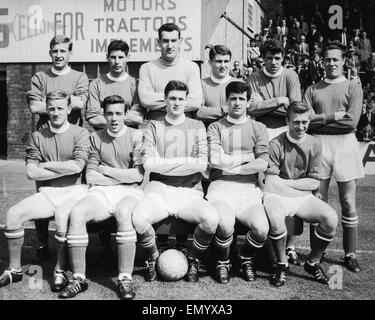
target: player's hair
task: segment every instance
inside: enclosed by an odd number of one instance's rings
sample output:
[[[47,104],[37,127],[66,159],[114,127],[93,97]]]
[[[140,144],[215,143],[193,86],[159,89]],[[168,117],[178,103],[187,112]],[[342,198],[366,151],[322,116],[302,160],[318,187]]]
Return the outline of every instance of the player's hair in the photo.
[[[180,29],[176,24],[172,23],[166,23],[162,25],[161,25],[159,29],[158,30],[158,36],[160,41],[162,34],[162,32],[170,32],[177,31],[178,33],[178,35],[179,39],[181,35],[181,31]]]
[[[296,113],[298,114],[302,114],[308,112],[310,112],[310,110],[308,106],[305,102],[301,101],[293,101],[288,107],[286,116],[289,121],[290,119],[292,114]]]
[[[70,106],[71,102],[70,95],[68,95],[65,91],[59,90],[55,90],[49,92],[46,97],[46,104],[47,106],[49,102],[55,100],[61,100],[66,99],[68,103],[68,106]]]
[[[265,41],[263,45],[260,50],[261,54],[263,57],[265,56],[267,52],[270,52],[272,55],[276,54],[281,53],[283,54],[283,52],[282,48],[279,43],[272,39]]]
[[[176,80],[172,80],[170,81],[169,81],[164,90],[165,97],[167,97],[170,91],[176,90],[179,91],[186,91],[186,96],[188,95],[189,91],[188,87],[184,82]]]
[[[52,38],[50,42],[50,50],[52,50],[53,46],[57,45],[55,44],[67,43],[69,44],[68,49],[70,51],[72,51],[73,45],[73,44],[70,38],[66,36],[62,35],[57,35]]]
[[[116,50],[123,51],[127,57],[128,54],[129,52],[129,46],[125,41],[121,40],[112,40],[108,46],[107,51],[107,57],[109,56],[112,51],[118,51]]]
[[[215,46],[210,46],[209,56],[209,60],[212,61],[213,61],[217,54],[218,55],[229,55],[231,60],[232,54],[230,50],[227,46],[223,45],[213,45]]]
[[[328,50],[340,50],[342,53],[342,57],[343,59],[346,55],[346,46],[337,40],[333,40],[335,41],[329,41],[323,46],[322,55],[324,58]]]
[[[103,109],[105,114],[107,106],[113,104],[123,104],[125,109],[125,102],[123,98],[121,96],[117,95],[110,95],[112,96],[108,96],[102,101],[101,106]]]
[[[229,99],[230,94],[232,93],[243,94],[245,91],[247,94],[247,100],[251,99],[250,98],[251,93],[250,88],[246,83],[239,81],[233,81],[228,84],[225,89],[226,99]]]

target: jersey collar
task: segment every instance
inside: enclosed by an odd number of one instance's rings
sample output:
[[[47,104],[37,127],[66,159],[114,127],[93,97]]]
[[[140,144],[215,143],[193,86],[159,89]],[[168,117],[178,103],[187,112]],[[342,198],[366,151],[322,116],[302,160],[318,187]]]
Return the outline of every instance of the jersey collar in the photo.
[[[342,75],[342,76],[339,77],[335,79],[331,79],[325,78],[324,81],[325,82],[328,84],[342,83],[343,82],[346,80],[346,77]]]
[[[109,71],[106,75],[109,80],[116,82],[120,82],[125,81],[128,77],[128,73],[125,72],[122,76],[118,77],[113,77],[110,73]]]
[[[178,119],[173,119],[168,116],[167,114],[165,117],[165,119],[169,124],[174,125],[178,125],[182,124],[185,120],[185,114],[184,114]]]
[[[278,71],[274,74],[269,73],[264,66],[262,70],[265,75],[269,77],[274,78],[281,76],[282,72],[284,71],[284,67],[282,65],[279,70],[280,71]]]
[[[52,65],[51,72],[54,74],[58,76],[64,75],[68,74],[71,70],[71,68],[69,66],[66,68],[60,71],[61,70],[56,70]]]
[[[306,137],[306,135],[301,139],[297,140],[291,137],[289,133],[289,131],[287,131],[286,134],[287,138],[291,143],[296,144],[301,144],[305,141]]]
[[[231,117],[229,116],[231,115],[227,115],[227,121],[232,124],[236,124],[238,125],[246,123],[248,121],[248,117],[246,116],[245,118],[241,119],[235,119]]]
[[[229,83],[228,82],[233,78],[229,75],[228,75],[225,77],[221,79],[214,77],[214,75],[211,75],[210,77],[213,82],[217,84]]]
[[[52,126],[50,122],[51,121],[48,121],[49,127],[51,132],[56,134],[58,133],[62,133],[67,131],[70,127],[70,123],[68,121],[61,127],[57,129],[53,127]]]
[[[107,127],[107,132],[109,136],[114,137],[114,138],[123,136],[126,132],[127,128],[125,124],[122,129],[117,133],[115,133],[111,132]]]

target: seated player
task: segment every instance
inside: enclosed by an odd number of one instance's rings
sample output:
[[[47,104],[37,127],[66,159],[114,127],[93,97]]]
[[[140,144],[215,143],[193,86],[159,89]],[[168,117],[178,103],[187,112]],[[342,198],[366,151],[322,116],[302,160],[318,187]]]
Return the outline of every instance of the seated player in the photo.
[[[121,299],[133,299],[135,295],[134,287],[132,281],[132,276],[136,247],[136,233],[132,225],[131,216],[134,208],[138,200],[143,197],[143,192],[139,185],[143,179],[142,169],[137,160],[143,136],[139,130],[128,127],[124,124],[125,112],[125,103],[121,96],[113,95],[105,98],[103,102],[104,113],[107,123],[107,128],[93,133],[90,137],[91,150],[86,172],[87,183],[91,185],[87,196],[77,203],[70,212],[70,223],[67,238],[69,255],[73,273],[73,278],[65,289],[59,293],[59,298],[72,298],[89,287],[85,275],[86,267],[85,258],[88,241],[88,235],[86,229],[86,223],[90,221],[100,222],[114,216],[117,222],[116,240],[118,252],[118,294]]]
[[[119,95],[124,99],[126,115],[125,118],[125,124],[136,128],[142,123],[145,117],[146,111],[140,104],[138,95],[137,84],[137,80],[131,76],[126,71],[126,67],[128,59],[129,47],[125,41],[119,40],[112,40],[108,46],[107,53],[107,58],[109,70],[108,74],[102,74],[91,82],[89,88],[89,96],[88,107],[86,111],[86,120],[96,129],[106,128],[107,124],[101,105],[105,97],[113,95]]]
[[[150,181],[145,188],[145,198],[138,203],[133,213],[133,223],[138,235],[139,245],[144,249],[146,257],[146,281],[155,281],[157,276],[155,266],[159,253],[155,241],[155,232],[152,225],[165,219],[170,215],[196,225],[193,237],[193,244],[188,256],[189,265],[187,279],[190,283],[199,281],[198,269],[200,260],[208,248],[216,231],[218,220],[218,216],[215,208],[203,199],[203,193],[195,187],[201,181],[201,173],[207,169],[207,142],[206,131],[202,122],[186,117],[184,111],[187,102],[188,88],[184,82],[172,80],[165,86],[165,100],[167,113],[163,121],[151,120],[144,134],[142,152],[144,170],[150,172]]]
[[[228,84],[225,89],[228,108],[228,115],[222,119],[210,125],[207,133],[208,137],[209,161],[212,168],[210,176],[211,183],[208,190],[207,199],[217,210],[220,218],[214,242],[218,259],[216,268],[215,277],[220,284],[229,282],[230,258],[230,247],[233,240],[234,227],[236,220],[246,226],[249,230],[246,236],[245,242],[240,251],[241,267],[244,279],[248,281],[253,281],[257,278],[254,266],[254,257],[256,253],[263,245],[267,238],[269,227],[267,219],[262,203],[263,192],[257,186],[258,179],[257,174],[266,170],[268,163],[268,135],[265,125],[247,117],[246,110],[250,96],[250,88],[242,82],[236,81]]]
[[[311,242],[311,251],[306,260],[304,267],[305,271],[313,276],[317,282],[329,284],[329,279],[324,272],[320,264],[320,260],[326,248],[334,237],[338,220],[336,212],[326,203],[312,194],[319,188],[320,171],[322,147],[319,140],[306,133],[309,124],[310,110],[304,102],[292,102],[288,108],[287,117],[288,131],[277,136],[270,142],[269,157],[269,166],[266,173],[264,196],[264,205],[270,224],[270,235],[277,259],[277,267],[271,280],[271,284],[278,287],[285,284],[288,267],[287,257],[285,252],[287,231],[284,218],[295,216],[311,224],[318,225],[315,229],[316,241]]]
[[[81,183],[81,173],[85,166],[88,159],[89,147],[89,134],[87,130],[68,122],[68,115],[71,111],[70,104],[70,97],[63,91],[52,91],[46,95],[46,108],[49,119],[48,125],[33,133],[26,151],[26,172],[28,179],[37,181],[40,185],[39,192],[23,200],[9,209],[6,216],[5,236],[8,242],[9,254],[9,266],[0,277],[0,287],[8,285],[13,282],[22,281],[21,252],[24,240],[24,234],[23,223],[36,219],[49,218],[55,216],[56,220],[56,238],[58,242],[58,257],[54,272],[52,291],[58,291],[64,288],[68,282],[64,271],[66,254],[66,233],[68,221],[68,215],[72,206],[87,194],[87,186]]]

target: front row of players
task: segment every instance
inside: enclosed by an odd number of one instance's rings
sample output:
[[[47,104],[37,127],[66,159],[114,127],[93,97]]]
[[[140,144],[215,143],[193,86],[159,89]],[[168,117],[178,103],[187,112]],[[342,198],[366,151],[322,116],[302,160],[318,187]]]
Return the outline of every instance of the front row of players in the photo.
[[[118,96],[109,96],[102,102],[107,125],[106,129],[92,133],[90,137],[87,130],[68,123],[67,118],[71,109],[69,98],[64,92],[54,91],[48,94],[46,100],[49,125],[33,134],[27,150],[26,169],[28,178],[46,182],[36,194],[11,207],[7,212],[5,235],[8,242],[10,260],[9,267],[0,277],[0,287],[22,280],[21,253],[24,237],[23,222],[55,216],[58,257],[52,282],[52,290],[58,292],[60,298],[70,298],[87,289],[85,256],[88,243],[87,222],[98,222],[114,216],[117,222],[116,240],[118,253],[118,294],[121,299],[133,299],[135,294],[132,276],[137,240],[146,257],[146,281],[154,281],[157,277],[155,265],[159,254],[155,241],[153,225],[171,215],[196,225],[188,258],[189,266],[187,276],[188,282],[198,282],[199,263],[212,242],[217,261],[214,278],[221,283],[229,282],[230,252],[236,219],[248,229],[243,246],[239,252],[243,279],[254,282],[256,275],[253,260],[269,235],[273,243],[277,259],[277,267],[271,281],[274,286],[284,286],[288,263],[285,255],[286,239],[285,217],[294,215],[309,223],[316,225],[316,237],[305,265],[305,270],[321,283],[327,284],[328,280],[319,263],[325,249],[334,236],[338,218],[334,210],[312,194],[319,186],[319,170],[321,146],[318,140],[306,133],[309,123],[310,111],[304,102],[293,102],[289,107],[287,117],[288,131],[275,138],[268,144],[268,134],[264,125],[249,118],[246,114],[249,98],[249,88],[242,82],[230,82],[226,88],[228,115],[209,126],[207,133],[202,122],[185,117],[184,110],[187,101],[188,87],[181,81],[170,81],[165,88],[166,116],[162,121],[152,120],[144,132],[124,125],[124,100]],[[211,183],[205,200],[201,191],[196,188],[209,165]],[[69,282],[65,273],[66,247],[67,247],[74,278]],[[257,186],[257,174],[261,172],[266,172],[265,187],[263,191]],[[150,173],[150,181],[143,190],[140,186],[145,171]],[[90,188],[81,183],[81,174],[86,164],[86,180]]]

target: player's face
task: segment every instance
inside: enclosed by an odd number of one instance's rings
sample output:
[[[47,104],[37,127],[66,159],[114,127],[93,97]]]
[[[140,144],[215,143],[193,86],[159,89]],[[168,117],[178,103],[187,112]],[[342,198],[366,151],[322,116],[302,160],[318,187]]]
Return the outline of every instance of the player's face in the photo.
[[[68,104],[68,100],[66,99],[61,99],[57,100],[53,100],[49,101],[46,107],[47,113],[50,120],[51,126],[57,129],[63,126],[68,120],[67,121],[69,112],[70,113],[71,109],[69,105]]]
[[[125,72],[127,62],[128,58],[124,52],[120,50],[114,50],[109,53],[107,57],[107,60],[109,64],[110,71],[111,73],[116,75],[120,75]]]
[[[168,96],[165,98],[166,106],[167,115],[175,119],[180,117],[184,112],[187,101],[187,95],[186,91],[174,90],[173,90],[168,93]]]
[[[221,55],[219,54],[215,56],[215,58],[211,61],[210,59],[210,63],[214,77],[221,79],[225,78],[229,73],[229,67],[230,61],[231,59],[229,55]]]
[[[108,104],[106,107],[105,117],[107,122],[107,127],[111,132],[116,133],[120,132],[123,127],[124,127],[125,113],[125,108],[123,103],[118,103],[114,104]]]
[[[231,117],[236,119],[240,118],[245,115],[246,115],[246,109],[248,105],[247,95],[247,91],[242,93],[230,93],[229,97],[227,101],[228,105],[228,113]]]
[[[264,61],[266,70],[270,73],[273,74],[277,73],[280,69],[282,65],[283,58],[282,53],[279,53],[273,54],[270,52],[266,52],[265,54]]]
[[[343,72],[344,61],[341,50],[337,49],[333,49],[327,51],[324,58],[324,66],[326,73],[327,78],[330,79],[335,79],[341,76],[342,76]]]
[[[301,114],[296,113],[292,113],[289,120],[288,118],[287,121],[289,128],[289,133],[292,138],[296,140],[302,139],[305,135],[309,125],[310,112],[306,112]]]
[[[181,40],[178,35],[178,31],[174,30],[175,31],[169,32],[164,31],[161,33],[161,37],[158,41],[159,45],[161,49],[161,57],[165,60],[170,62],[175,60],[174,59],[178,56],[180,50]]]
[[[73,51],[69,51],[69,43],[61,43],[53,46],[51,50],[49,52],[52,59],[52,61],[53,65],[56,70],[63,70],[68,63],[71,57]]]

